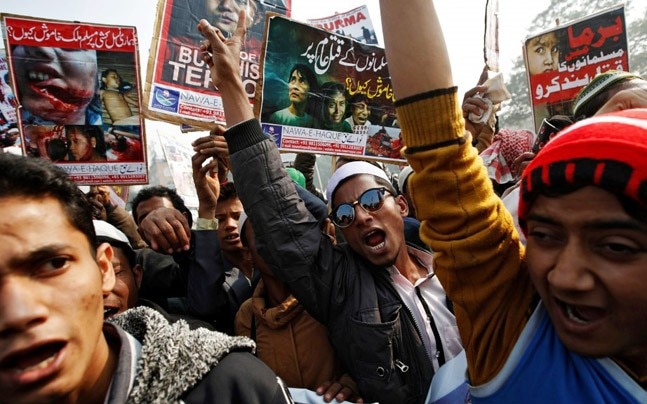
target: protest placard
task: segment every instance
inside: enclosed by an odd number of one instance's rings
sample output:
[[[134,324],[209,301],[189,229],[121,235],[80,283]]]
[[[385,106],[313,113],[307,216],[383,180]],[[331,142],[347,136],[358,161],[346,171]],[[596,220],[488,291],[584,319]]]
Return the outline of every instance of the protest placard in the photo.
[[[187,138],[179,137],[169,133],[159,131],[158,133],[163,149],[176,192],[182,199],[187,207],[192,208],[197,208],[199,202],[193,180],[192,159],[194,152]]]
[[[26,155],[49,159],[67,171],[71,178],[83,185],[112,184],[147,184],[147,170],[143,119],[140,113],[140,79],[136,27],[73,22],[4,14],[1,18],[11,81],[19,107],[18,122],[22,137],[23,151]]]
[[[314,19],[308,19],[307,22],[316,27],[321,28],[339,35],[350,37],[360,42],[367,44],[378,44],[378,42],[369,12],[368,7],[364,5],[342,13],[337,13],[332,16]]]
[[[0,148],[0,152],[4,151],[18,154],[22,153],[19,131],[17,127],[17,101],[9,84],[10,81],[7,60],[5,54],[4,49],[0,49]]]
[[[499,72],[500,63],[499,62],[500,55],[499,42],[499,4],[498,0],[486,0],[484,43],[483,51],[484,55],[484,60],[488,70],[494,72]]]
[[[240,58],[240,70],[245,89],[252,103],[256,89],[256,83],[259,76],[259,56],[262,45],[265,16],[267,12],[272,12],[289,15],[291,0],[247,0],[233,1],[226,7],[219,7],[220,1],[212,0],[159,0],[154,33],[148,65],[146,84],[144,91],[145,113],[147,117],[168,122],[209,129],[214,122],[225,123],[223,106],[219,92],[212,86],[209,70],[202,59],[200,45],[203,40],[196,27],[200,19],[207,19],[226,36],[232,35],[238,23],[238,11],[245,9],[247,14],[247,32]]]
[[[394,98],[384,50],[378,46],[364,44],[346,37],[279,16],[268,17],[265,48],[263,53],[261,87],[257,93],[258,101],[255,105],[255,114],[260,117],[264,133],[274,139],[281,151],[302,152],[358,157],[404,164],[400,151],[402,144],[393,102]]]
[[[528,80],[535,127],[538,132],[543,120],[555,115],[571,115],[572,104],[579,91],[591,81],[598,74],[611,69],[629,71],[627,38],[624,11],[624,6],[620,5],[532,36],[524,41],[524,58]]]
[[[18,104],[10,84],[9,69],[4,49],[0,49],[0,120],[2,126],[14,124],[17,124],[17,117],[16,112]]]

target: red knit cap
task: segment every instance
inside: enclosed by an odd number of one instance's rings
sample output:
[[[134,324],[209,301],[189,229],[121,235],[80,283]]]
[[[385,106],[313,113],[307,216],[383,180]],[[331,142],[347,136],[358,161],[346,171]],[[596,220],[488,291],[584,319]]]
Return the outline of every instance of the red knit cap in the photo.
[[[518,215],[521,228],[526,232],[526,220],[530,207],[538,195],[557,190],[593,185],[615,194],[623,194],[647,208],[647,109],[633,109],[597,116],[583,120],[562,131],[543,148],[525,169],[522,175]]]

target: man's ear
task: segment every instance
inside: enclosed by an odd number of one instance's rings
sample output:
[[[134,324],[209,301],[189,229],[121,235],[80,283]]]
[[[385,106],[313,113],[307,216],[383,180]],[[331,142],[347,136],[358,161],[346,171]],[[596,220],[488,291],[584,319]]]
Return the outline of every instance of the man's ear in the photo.
[[[143,276],[143,269],[141,265],[140,264],[136,264],[132,269],[134,276],[137,288],[138,289],[140,289]]]
[[[111,262],[114,254],[112,247],[109,243],[101,243],[96,250],[96,261],[101,272],[102,280],[102,292],[104,297],[108,296],[114,287],[116,282],[114,269]]]
[[[330,218],[326,218],[324,221],[322,228],[323,233],[327,235],[330,238],[334,245],[338,244],[337,243],[336,236],[336,230],[334,225]]]
[[[409,207],[406,198],[402,195],[397,195],[395,198],[396,203],[400,209],[400,213],[402,217],[407,217],[409,213]]]

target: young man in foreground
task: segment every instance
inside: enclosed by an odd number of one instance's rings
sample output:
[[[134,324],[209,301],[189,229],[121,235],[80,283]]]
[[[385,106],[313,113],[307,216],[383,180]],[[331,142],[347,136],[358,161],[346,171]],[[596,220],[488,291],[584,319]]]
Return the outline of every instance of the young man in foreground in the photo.
[[[111,261],[113,251],[109,243],[97,246],[91,207],[83,194],[61,169],[42,159],[0,154],[0,307],[0,403],[50,402],[88,403],[93,402],[123,403],[127,401],[146,402],[214,402],[212,401],[289,403],[281,384],[270,370],[250,353],[254,346],[249,339],[230,337],[200,329],[191,332],[183,321],[171,325],[159,314],[148,307],[130,310],[115,318],[113,323],[104,323],[104,299],[115,285],[115,276]]]

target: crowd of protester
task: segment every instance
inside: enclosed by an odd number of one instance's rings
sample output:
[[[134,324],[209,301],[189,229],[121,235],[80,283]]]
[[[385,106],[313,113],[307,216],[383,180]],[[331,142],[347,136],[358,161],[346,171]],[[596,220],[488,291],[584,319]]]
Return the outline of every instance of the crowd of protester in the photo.
[[[193,179],[199,203],[196,218],[173,189],[157,186],[144,187],[135,197],[128,211],[110,202],[108,186],[95,186],[86,194],[49,160],[0,153],[0,402],[187,402],[277,403],[337,401],[395,403],[452,402],[592,402],[647,402],[647,276],[647,108],[647,82],[637,74],[612,70],[599,74],[577,96],[571,116],[550,117],[539,142],[533,131],[498,128],[495,119],[480,120],[488,106],[478,95],[488,92],[485,77],[459,101],[437,15],[431,0],[412,0],[406,8],[394,1],[380,1],[386,45],[407,165],[393,178],[377,162],[340,158],[324,192],[312,187],[314,155],[298,155],[295,167],[285,168],[275,143],[265,135],[249,104],[239,73],[239,54],[245,35],[246,15],[238,14],[237,29],[226,37],[205,19],[196,28],[203,37],[202,56],[222,97],[227,123],[193,142]],[[419,75],[422,64],[435,74]]]

